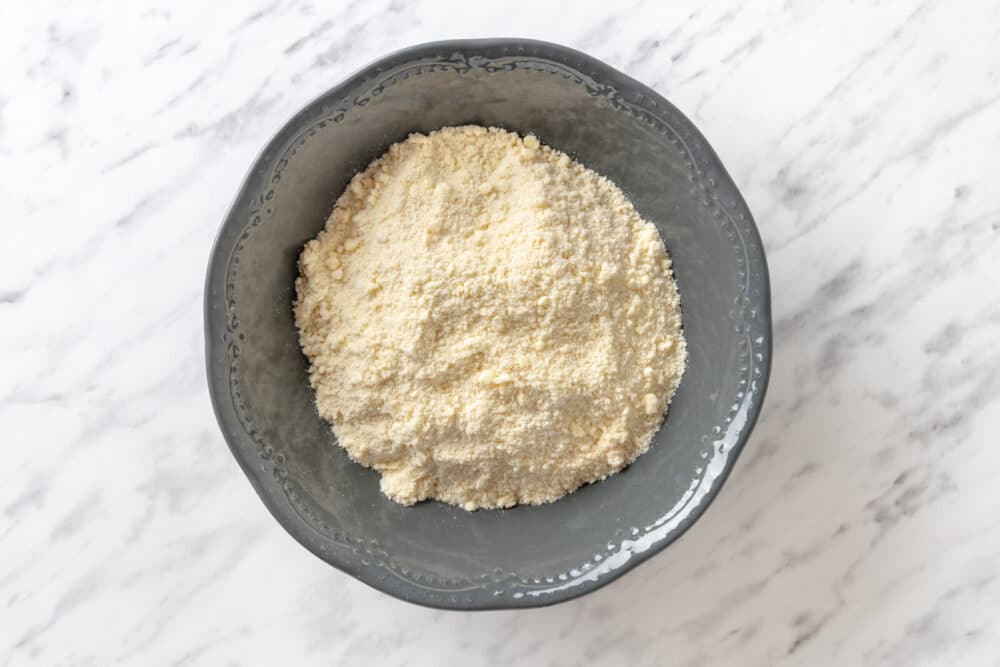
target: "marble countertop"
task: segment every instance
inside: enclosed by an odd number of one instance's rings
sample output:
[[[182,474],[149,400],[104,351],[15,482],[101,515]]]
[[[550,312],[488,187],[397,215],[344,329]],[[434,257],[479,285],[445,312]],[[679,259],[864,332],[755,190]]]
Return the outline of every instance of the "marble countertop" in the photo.
[[[516,11],[505,3],[357,2],[338,7],[265,0],[222,9],[231,3],[52,3],[5,3],[0,30],[0,170],[7,209],[0,252],[0,418],[7,456],[0,494],[0,664],[28,664],[557,664],[994,664],[1000,654],[1000,455],[1000,178],[1000,7],[994,2],[713,2],[534,3]],[[773,377],[761,421],[722,494],[698,524],[673,546],[624,578],[584,598],[541,610],[466,614],[423,609],[387,597],[326,566],[294,542],[269,515],[226,449],[211,411],[204,376],[201,296],[207,256],[218,225],[250,162],[274,130],[299,107],[358,67],[397,47],[436,39],[500,35],[535,37],[580,48],[656,88],[691,117],[718,150],[757,218],[770,257],[775,317]]]

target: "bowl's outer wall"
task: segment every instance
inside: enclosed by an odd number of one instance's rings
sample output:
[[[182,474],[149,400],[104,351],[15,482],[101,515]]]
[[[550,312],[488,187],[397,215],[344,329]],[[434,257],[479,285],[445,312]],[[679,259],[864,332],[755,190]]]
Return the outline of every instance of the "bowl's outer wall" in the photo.
[[[269,508],[295,537],[323,558],[387,592],[422,604],[467,608],[544,604],[572,597],[606,582],[672,540],[699,514],[721,484],[759,411],[770,361],[770,331],[766,264],[749,212],[711,150],[679,112],[649,90],[584,55],[548,44],[502,40],[424,45],[387,57],[309,105],[278,134],[258,160],[221,230],[208,276],[206,307],[209,378],[218,417],[232,449]],[[674,261],[690,355],[687,372],[650,450],[625,471],[546,506],[471,513],[432,501],[406,509],[381,495],[376,474],[351,462],[317,414],[292,315],[297,258],[303,244],[321,230],[336,198],[353,174],[409,133],[468,123],[499,126],[534,135],[612,180],[628,194],[642,216],[656,225]],[[654,108],[660,122],[638,117],[623,102]],[[503,63],[511,56],[535,67],[494,68],[477,61]],[[583,70],[583,77],[565,77],[563,70]],[[428,67],[427,62],[456,62],[455,66]],[[645,543],[640,538],[671,522]]]

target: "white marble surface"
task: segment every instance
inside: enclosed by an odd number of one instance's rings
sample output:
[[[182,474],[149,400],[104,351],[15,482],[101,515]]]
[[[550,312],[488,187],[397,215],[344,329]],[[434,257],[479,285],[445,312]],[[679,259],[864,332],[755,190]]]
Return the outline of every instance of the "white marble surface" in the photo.
[[[250,2],[235,10],[212,2],[0,3],[0,190],[7,205],[0,248],[0,421],[5,457],[0,496],[0,664],[114,664],[679,664],[998,664],[1000,653],[1000,451],[1000,178],[1000,6],[995,2],[702,2],[530,3],[356,2],[339,7],[292,2]],[[776,327],[773,378],[761,422],[725,490],[703,519],[679,542],[625,578],[583,599],[539,611],[462,614],[427,610],[393,600],[331,569],[299,547],[269,516],[224,446],[209,405],[203,371],[201,296],[205,262],[218,224],[257,149],[299,106],[368,61],[400,46],[435,39],[497,35],[530,36],[577,46],[655,87],[691,116],[716,147],[754,211],[770,254]]]

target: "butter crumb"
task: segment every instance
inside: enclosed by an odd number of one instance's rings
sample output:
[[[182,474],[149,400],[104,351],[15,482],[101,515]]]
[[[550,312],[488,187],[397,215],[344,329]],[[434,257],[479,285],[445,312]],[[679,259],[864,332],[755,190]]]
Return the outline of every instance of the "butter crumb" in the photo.
[[[606,478],[646,451],[682,375],[688,352],[681,332],[680,303],[666,251],[654,226],[642,219],[616,185],[537,140],[494,128],[468,126],[415,135],[397,144],[349,183],[319,236],[306,244],[300,257],[295,317],[321,416],[331,423],[338,440],[355,461],[381,472],[381,492],[405,505],[433,497],[468,510],[550,502],[586,483]]]

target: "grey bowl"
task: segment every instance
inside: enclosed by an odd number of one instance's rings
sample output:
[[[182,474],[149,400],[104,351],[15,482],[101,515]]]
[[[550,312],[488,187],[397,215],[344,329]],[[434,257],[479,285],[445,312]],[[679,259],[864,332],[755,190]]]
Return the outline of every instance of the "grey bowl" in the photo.
[[[378,589],[411,602],[440,608],[481,609],[541,606],[577,597],[613,580],[671,543],[704,512],[730,471],[759,413],[768,380],[771,352],[768,274],[761,242],[744,200],[705,139],[675,107],[649,88],[582,53],[541,41],[499,39],[431,43],[406,49],[379,60],[317,98],[285,124],[254,163],[222,225],[209,263],[205,299],[208,386],[219,423],[231,450],[268,509],[294,538],[322,559]],[[674,261],[690,355],[688,370],[650,450],[625,471],[548,505],[471,513],[434,501],[406,509],[380,495],[377,474],[350,461],[316,411],[293,321],[292,304],[297,255],[304,243],[318,232],[350,176],[409,133],[468,123],[500,126],[522,133],[530,132],[616,182],[661,233]]]

